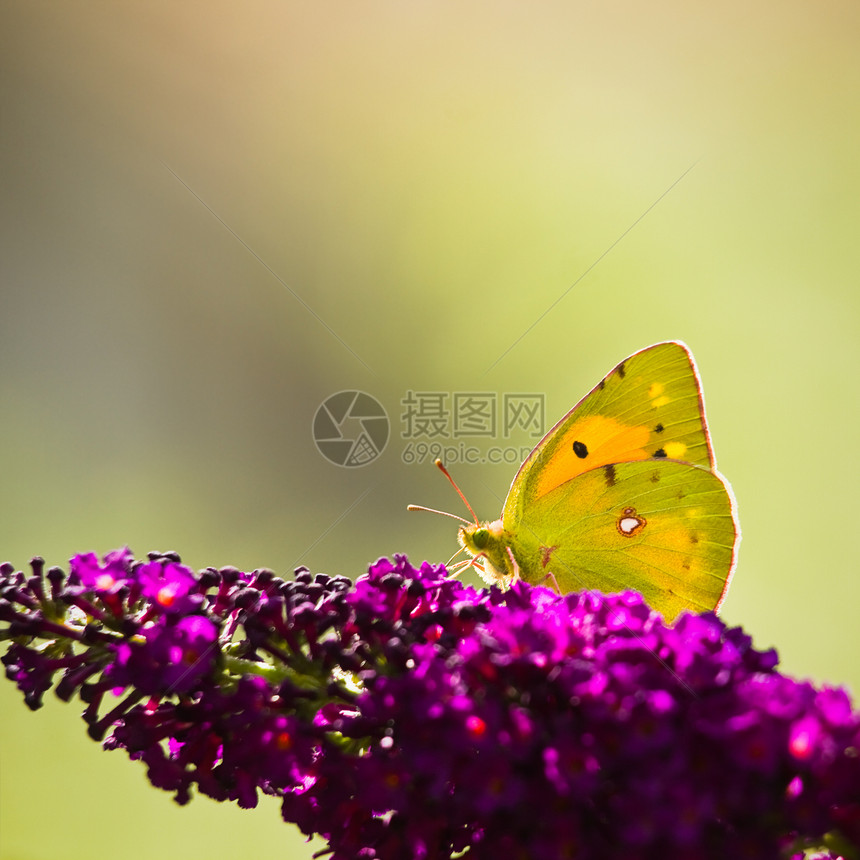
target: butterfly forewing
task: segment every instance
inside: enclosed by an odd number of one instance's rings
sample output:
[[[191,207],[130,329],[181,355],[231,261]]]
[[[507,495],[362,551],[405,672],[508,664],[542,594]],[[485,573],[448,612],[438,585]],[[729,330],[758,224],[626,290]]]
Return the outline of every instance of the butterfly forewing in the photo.
[[[521,515],[522,510],[566,482],[602,465],[658,458],[673,459],[711,468],[714,464],[706,423],[699,379],[692,357],[685,345],[678,342],[665,342],[647,348],[631,356],[615,368],[548,433],[526,460],[515,478],[504,507],[503,520],[507,523]]]

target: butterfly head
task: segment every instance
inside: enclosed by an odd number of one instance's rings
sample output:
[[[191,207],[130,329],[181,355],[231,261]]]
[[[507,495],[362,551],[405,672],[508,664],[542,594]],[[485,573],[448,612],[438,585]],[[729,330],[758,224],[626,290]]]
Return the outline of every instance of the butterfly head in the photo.
[[[473,566],[489,584],[494,584],[510,580],[518,577],[518,570],[510,546],[510,536],[506,531],[500,519],[490,522],[480,523],[467,499],[449,473],[440,459],[436,459],[435,464],[450,482],[474,518],[473,523],[453,514],[416,505],[409,505],[408,510],[423,510],[441,514],[460,520],[464,524],[458,528],[458,540],[462,549],[466,550],[473,558],[464,564]]]
[[[513,572],[506,548],[509,544],[505,539],[505,531],[501,519],[481,524],[465,524],[458,529],[458,540],[461,546],[474,557],[474,565],[487,582],[496,583],[511,576]]]

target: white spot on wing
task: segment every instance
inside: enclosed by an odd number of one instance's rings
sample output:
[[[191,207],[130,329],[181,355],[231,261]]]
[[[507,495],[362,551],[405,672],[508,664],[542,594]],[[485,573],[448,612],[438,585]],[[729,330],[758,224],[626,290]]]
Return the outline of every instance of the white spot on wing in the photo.
[[[617,522],[617,528],[620,534],[624,536],[629,537],[639,533],[646,526],[646,520],[637,514],[634,508],[626,508]]]

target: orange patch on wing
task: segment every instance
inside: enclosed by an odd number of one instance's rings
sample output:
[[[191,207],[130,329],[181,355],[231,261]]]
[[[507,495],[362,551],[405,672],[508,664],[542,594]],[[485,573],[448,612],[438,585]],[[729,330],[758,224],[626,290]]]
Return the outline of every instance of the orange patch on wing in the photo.
[[[584,417],[569,427],[558,441],[553,440],[553,449],[544,462],[535,487],[535,497],[539,498],[562,484],[587,471],[608,464],[643,460],[651,456],[646,449],[651,431],[646,425],[627,425],[611,417],[593,415]],[[588,452],[585,457],[578,456],[573,447],[574,442],[579,442]]]

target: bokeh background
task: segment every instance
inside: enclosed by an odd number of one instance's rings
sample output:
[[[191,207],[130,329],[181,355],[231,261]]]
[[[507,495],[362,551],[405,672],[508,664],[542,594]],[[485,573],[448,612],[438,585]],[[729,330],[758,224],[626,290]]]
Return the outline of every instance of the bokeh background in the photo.
[[[456,546],[453,522],[404,510],[410,501],[462,512],[454,492],[429,464],[405,463],[401,400],[411,391],[543,394],[547,428],[624,356],[657,340],[680,337],[692,347],[701,370],[720,468],[735,486],[744,534],[739,566],[723,615],[765,647],[777,646],[786,672],[860,690],[856,538],[860,246],[860,6],[848,0],[739,2],[443,2],[69,3],[10,0],[0,10],[2,153],[0,333],[0,556],[22,566],[36,553],[58,565],[80,551],[176,549],[192,567],[230,564],[289,572],[296,565],[356,577],[378,556],[396,552],[443,562]],[[183,810],[146,783],[142,767],[87,740],[74,703],[28,712],[10,683],[0,683],[0,859],[65,860],[96,856],[224,860],[238,856],[309,857],[313,851],[267,801],[252,813],[198,798]],[[344,388],[364,390],[382,402],[392,421],[392,437],[381,457],[363,468],[334,467],[314,447],[310,425],[321,401]],[[516,465],[450,464],[480,515],[496,517]]]

